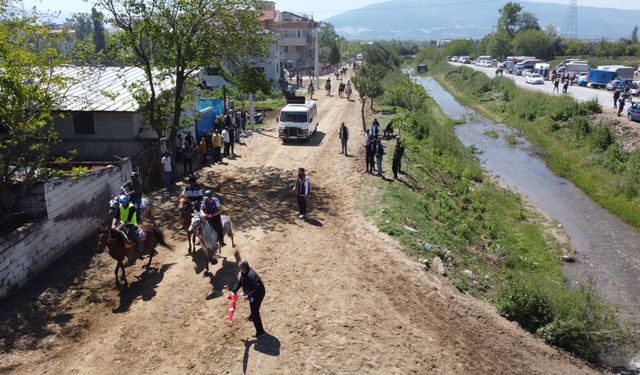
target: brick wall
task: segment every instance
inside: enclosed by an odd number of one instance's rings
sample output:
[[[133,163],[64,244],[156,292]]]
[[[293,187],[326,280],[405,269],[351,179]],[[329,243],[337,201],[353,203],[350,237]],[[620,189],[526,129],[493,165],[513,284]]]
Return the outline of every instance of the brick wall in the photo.
[[[22,285],[32,276],[42,270],[88,236],[94,235],[100,224],[108,221],[108,202],[110,198],[128,178],[131,172],[131,163],[129,159],[119,165],[114,165],[88,172],[76,181],[71,178],[60,178],[44,183],[44,199],[46,207],[46,217],[34,223],[28,224],[5,236],[0,238],[0,297],[4,297],[11,288]]]

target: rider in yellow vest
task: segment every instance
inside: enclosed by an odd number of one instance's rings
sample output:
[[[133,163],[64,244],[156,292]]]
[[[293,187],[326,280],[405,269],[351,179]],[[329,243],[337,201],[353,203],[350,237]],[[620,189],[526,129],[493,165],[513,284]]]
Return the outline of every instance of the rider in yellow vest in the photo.
[[[137,210],[135,205],[131,203],[129,197],[126,195],[121,195],[118,199],[118,206],[115,212],[112,222],[112,227],[115,228],[119,226],[127,236],[130,241],[134,242],[138,242],[137,223]]]

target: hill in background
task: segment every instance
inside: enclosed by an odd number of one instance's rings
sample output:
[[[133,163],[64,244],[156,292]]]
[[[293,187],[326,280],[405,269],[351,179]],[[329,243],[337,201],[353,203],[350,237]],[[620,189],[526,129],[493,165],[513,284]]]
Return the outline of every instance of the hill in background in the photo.
[[[507,1],[450,3],[442,0],[393,0],[349,11],[332,17],[326,20],[334,25],[339,34],[350,40],[399,39],[427,40],[462,38],[466,37],[480,38],[493,30],[499,16],[498,11]],[[603,37],[613,39],[629,36],[634,26],[640,23],[640,10],[627,10],[578,6],[578,37],[584,39],[598,39]],[[558,27],[560,35],[568,9],[568,5],[521,1],[524,11],[533,12],[538,18],[541,27],[552,24]]]

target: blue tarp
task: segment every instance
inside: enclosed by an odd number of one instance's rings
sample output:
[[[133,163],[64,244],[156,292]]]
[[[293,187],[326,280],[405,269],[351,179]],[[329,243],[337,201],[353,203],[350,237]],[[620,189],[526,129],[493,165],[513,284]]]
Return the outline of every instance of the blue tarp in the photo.
[[[203,98],[198,100],[197,108],[200,113],[198,119],[196,123],[196,132],[195,136],[197,141],[204,132],[209,130],[213,128],[215,119],[218,116],[223,114],[224,110],[223,100],[221,99]]]

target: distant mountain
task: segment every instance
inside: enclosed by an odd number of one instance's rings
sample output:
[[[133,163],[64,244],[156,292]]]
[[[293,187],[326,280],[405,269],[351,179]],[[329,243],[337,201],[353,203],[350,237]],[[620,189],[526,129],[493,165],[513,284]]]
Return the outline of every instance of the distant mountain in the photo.
[[[349,11],[324,20],[334,25],[338,33],[348,39],[368,40],[381,39],[400,39],[429,40],[459,38],[463,37],[480,38],[493,30],[499,16],[498,10],[508,1],[485,1],[481,2],[459,1],[451,3],[446,0],[393,0]],[[588,39],[628,37],[635,25],[640,24],[640,10],[627,10],[578,6],[578,37]],[[538,17],[541,27],[551,24],[555,25],[561,33],[568,9],[568,5],[549,3],[519,1],[525,10],[533,13]]]

